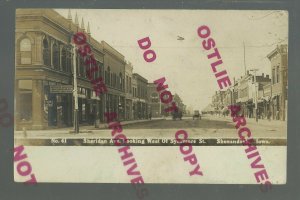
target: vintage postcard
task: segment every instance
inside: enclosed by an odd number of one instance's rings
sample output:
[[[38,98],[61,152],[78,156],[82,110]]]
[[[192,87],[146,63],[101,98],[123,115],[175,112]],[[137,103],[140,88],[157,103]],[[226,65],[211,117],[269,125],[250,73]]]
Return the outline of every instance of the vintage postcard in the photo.
[[[147,183],[247,184],[260,184],[264,191],[270,189],[272,184],[286,184],[288,80],[288,12],[281,10],[189,10],[97,9],[16,9],[15,43],[15,137],[14,162],[15,182],[122,183],[142,184]],[[138,195],[143,196],[146,190],[140,189]]]

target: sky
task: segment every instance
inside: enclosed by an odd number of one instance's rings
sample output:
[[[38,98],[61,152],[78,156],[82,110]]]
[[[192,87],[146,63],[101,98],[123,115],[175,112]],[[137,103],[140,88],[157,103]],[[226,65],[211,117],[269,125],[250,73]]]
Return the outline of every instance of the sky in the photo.
[[[138,73],[147,79],[151,82],[165,76],[170,92],[179,94],[185,105],[196,110],[201,110],[211,103],[211,97],[219,88],[215,77],[210,66],[211,61],[207,59],[208,52],[203,49],[202,44],[202,40],[197,34],[198,26],[207,25],[211,31],[211,36],[215,41],[223,62],[222,69],[226,69],[231,81],[235,77],[236,79],[243,75],[246,67],[246,69],[259,69],[258,73],[270,74],[271,63],[266,56],[280,44],[288,44],[288,11],[270,10],[261,11],[255,10],[152,10],[126,10],[118,9],[114,10],[106,9],[70,9],[74,21],[76,11],[81,25],[82,17],[86,26],[89,21],[92,37],[99,41],[105,41],[125,56],[125,59],[133,64],[134,73]],[[156,61],[149,63],[143,59],[143,52],[139,47],[137,41],[148,36],[152,44],[150,48],[156,52]],[[55,9],[58,13],[67,18],[68,13],[68,9]],[[177,40],[178,36],[183,37],[185,40]],[[245,60],[244,57],[244,45],[245,47]]]

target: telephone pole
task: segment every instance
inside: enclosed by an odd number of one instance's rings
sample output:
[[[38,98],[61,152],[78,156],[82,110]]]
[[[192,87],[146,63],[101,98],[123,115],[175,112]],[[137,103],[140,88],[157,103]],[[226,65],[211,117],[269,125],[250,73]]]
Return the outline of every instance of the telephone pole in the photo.
[[[255,96],[254,95],[255,101],[255,118],[257,123],[258,121],[258,97],[257,92],[258,94],[258,89],[256,89],[257,87],[256,88],[257,83],[256,76],[256,71],[258,71],[258,69],[251,69],[248,71],[253,71],[254,73],[254,82]]]
[[[75,44],[72,44],[73,50],[73,74],[74,82],[73,80],[74,87],[73,91],[74,101],[74,131],[76,134],[79,133],[79,129],[78,114],[78,100],[77,83],[77,72],[76,65],[77,67],[76,60],[76,48]]]

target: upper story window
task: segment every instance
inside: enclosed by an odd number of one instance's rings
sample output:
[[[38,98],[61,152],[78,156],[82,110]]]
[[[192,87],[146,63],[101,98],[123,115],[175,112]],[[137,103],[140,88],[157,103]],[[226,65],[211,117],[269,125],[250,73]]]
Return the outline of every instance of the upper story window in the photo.
[[[279,66],[277,66],[276,69],[276,80],[278,84],[280,82],[279,78],[280,80],[280,75]]]
[[[56,43],[54,43],[53,46],[53,55],[52,59],[53,57],[52,63],[55,69],[59,69],[60,65],[59,62],[60,64],[60,52],[59,45]]]
[[[26,39],[21,40],[20,45],[20,51],[31,51],[31,43],[29,39],[28,38],[24,38]]]
[[[108,67],[108,71],[107,74],[108,72],[108,77],[107,81],[108,85],[111,85],[111,78],[110,67]]]
[[[51,56],[51,54],[48,41],[46,38],[43,40],[43,57],[44,65],[49,66],[51,65],[51,60],[50,62]]]
[[[31,50],[32,52],[31,44],[30,40],[27,38],[25,38],[21,40],[20,43],[21,64],[31,64],[31,57],[32,53]]]
[[[121,89],[123,89],[122,77],[122,73],[120,73],[119,76],[119,89],[123,90]]]
[[[62,50],[61,57],[61,61],[62,71],[67,72],[67,52],[65,46]]]
[[[66,56],[67,54],[66,59],[66,72],[71,72],[72,70],[72,53],[71,52],[67,50],[67,52]]]
[[[272,84],[275,84],[275,69],[272,69]]]

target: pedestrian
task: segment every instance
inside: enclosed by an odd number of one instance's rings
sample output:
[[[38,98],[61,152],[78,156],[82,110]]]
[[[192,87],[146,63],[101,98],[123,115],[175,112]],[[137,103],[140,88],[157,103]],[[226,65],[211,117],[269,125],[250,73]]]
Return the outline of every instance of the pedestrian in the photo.
[[[269,121],[271,120],[271,116],[272,114],[270,109],[268,112],[268,113],[267,117]]]
[[[152,113],[150,111],[149,116],[150,121],[152,117]]]

